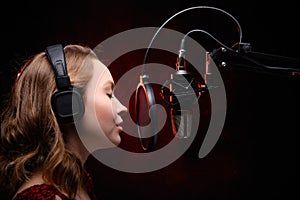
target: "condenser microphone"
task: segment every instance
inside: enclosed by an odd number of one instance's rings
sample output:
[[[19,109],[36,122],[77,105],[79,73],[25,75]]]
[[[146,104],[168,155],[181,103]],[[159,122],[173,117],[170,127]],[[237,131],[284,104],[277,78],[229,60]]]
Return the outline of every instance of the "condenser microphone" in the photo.
[[[179,51],[179,53],[176,65],[176,73],[170,77],[173,81],[172,87],[172,91],[175,94],[177,103],[170,109],[171,119],[172,131],[174,135],[180,138],[187,138],[190,136],[192,124],[192,114],[191,110],[190,105],[186,100],[187,94],[187,90],[191,85],[191,80],[190,73],[186,69],[185,54],[184,43],[185,39],[182,39]]]
[[[184,39],[182,39],[177,59],[176,66],[176,72],[171,75],[170,79],[165,82],[161,89],[161,95],[164,101],[171,107],[170,112],[171,118],[172,132],[174,136],[181,138],[187,138],[191,135],[192,123],[192,108],[196,105],[198,98],[203,90],[203,85],[198,82],[192,78],[190,73],[186,69],[186,62],[185,55],[186,51],[184,48]],[[167,85],[169,86],[167,89]]]
[[[176,65],[176,73],[171,75],[171,81],[169,87],[172,94],[169,100],[171,104],[171,110],[170,108],[172,130],[173,134],[177,137],[182,138],[189,138],[191,134],[192,129],[193,115],[193,110],[194,106],[198,106],[198,100],[201,94],[202,94],[208,90],[217,87],[214,81],[214,70],[212,66],[211,54],[207,51],[206,53],[205,72],[204,77],[204,84],[202,84],[191,77],[191,74],[186,70],[185,51],[183,43],[185,42],[182,39],[181,47],[179,51],[179,54]]]

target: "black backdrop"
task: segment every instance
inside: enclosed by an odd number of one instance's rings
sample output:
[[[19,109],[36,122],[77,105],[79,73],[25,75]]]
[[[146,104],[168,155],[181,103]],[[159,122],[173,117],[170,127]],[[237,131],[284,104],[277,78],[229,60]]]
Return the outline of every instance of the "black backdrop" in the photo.
[[[184,155],[170,165],[158,171],[141,174],[132,174],[118,171],[107,167],[98,162],[92,156],[87,163],[87,168],[93,175],[97,190],[97,194],[100,199],[182,199],[255,199],[259,198],[270,199],[290,199],[295,196],[299,197],[299,164],[299,138],[298,134],[299,94],[299,79],[285,77],[273,76],[240,70],[233,70],[225,73],[224,79],[228,100],[228,112],[223,132],[217,144],[213,150],[207,157],[200,159],[196,156],[202,142],[196,140]],[[50,1],[29,2],[23,1],[10,1],[1,6],[1,69],[0,73],[1,109],[15,77],[17,70],[25,58],[43,50],[47,45],[55,43],[81,43],[94,47],[102,41],[111,36],[125,30],[140,27],[154,26],[158,27],[168,18],[179,11],[192,6],[206,5],[221,8],[234,16],[242,26],[243,34],[243,42],[250,42],[255,51],[298,58],[299,35],[297,6],[292,0],[277,3],[273,1],[200,1],[187,2],[163,1],[97,1],[88,0],[79,2],[54,0]],[[206,19],[188,17],[170,23],[169,27],[180,30],[188,29],[191,24],[204,25],[216,31],[222,25]],[[236,37],[236,33],[224,28],[219,35],[223,41],[229,41]],[[0,199],[5,199],[5,192]],[[113,71],[113,75],[118,73]]]

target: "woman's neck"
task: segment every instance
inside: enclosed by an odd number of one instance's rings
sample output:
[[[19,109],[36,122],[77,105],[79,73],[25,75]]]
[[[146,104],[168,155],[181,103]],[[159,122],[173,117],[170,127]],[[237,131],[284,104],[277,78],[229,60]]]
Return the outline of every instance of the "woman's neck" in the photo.
[[[73,128],[68,128],[64,130],[63,134],[65,135],[65,145],[66,149],[67,149],[75,154],[80,159],[83,164],[85,163],[90,153],[89,152],[85,147],[81,140],[76,131],[76,128],[72,127]]]

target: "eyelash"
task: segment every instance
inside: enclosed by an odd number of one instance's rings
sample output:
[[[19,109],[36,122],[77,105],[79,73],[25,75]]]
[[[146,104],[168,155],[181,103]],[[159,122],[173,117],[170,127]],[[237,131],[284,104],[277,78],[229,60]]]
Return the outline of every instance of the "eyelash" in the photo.
[[[108,93],[107,95],[109,98],[113,98],[113,95]]]

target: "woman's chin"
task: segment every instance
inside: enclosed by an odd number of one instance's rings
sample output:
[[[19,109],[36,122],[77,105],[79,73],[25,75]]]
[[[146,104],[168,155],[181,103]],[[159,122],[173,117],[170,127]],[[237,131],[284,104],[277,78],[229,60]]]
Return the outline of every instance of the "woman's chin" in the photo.
[[[110,139],[111,143],[112,143],[112,147],[114,147],[118,146],[121,142],[121,137],[119,133],[116,135],[114,135],[114,137]]]

